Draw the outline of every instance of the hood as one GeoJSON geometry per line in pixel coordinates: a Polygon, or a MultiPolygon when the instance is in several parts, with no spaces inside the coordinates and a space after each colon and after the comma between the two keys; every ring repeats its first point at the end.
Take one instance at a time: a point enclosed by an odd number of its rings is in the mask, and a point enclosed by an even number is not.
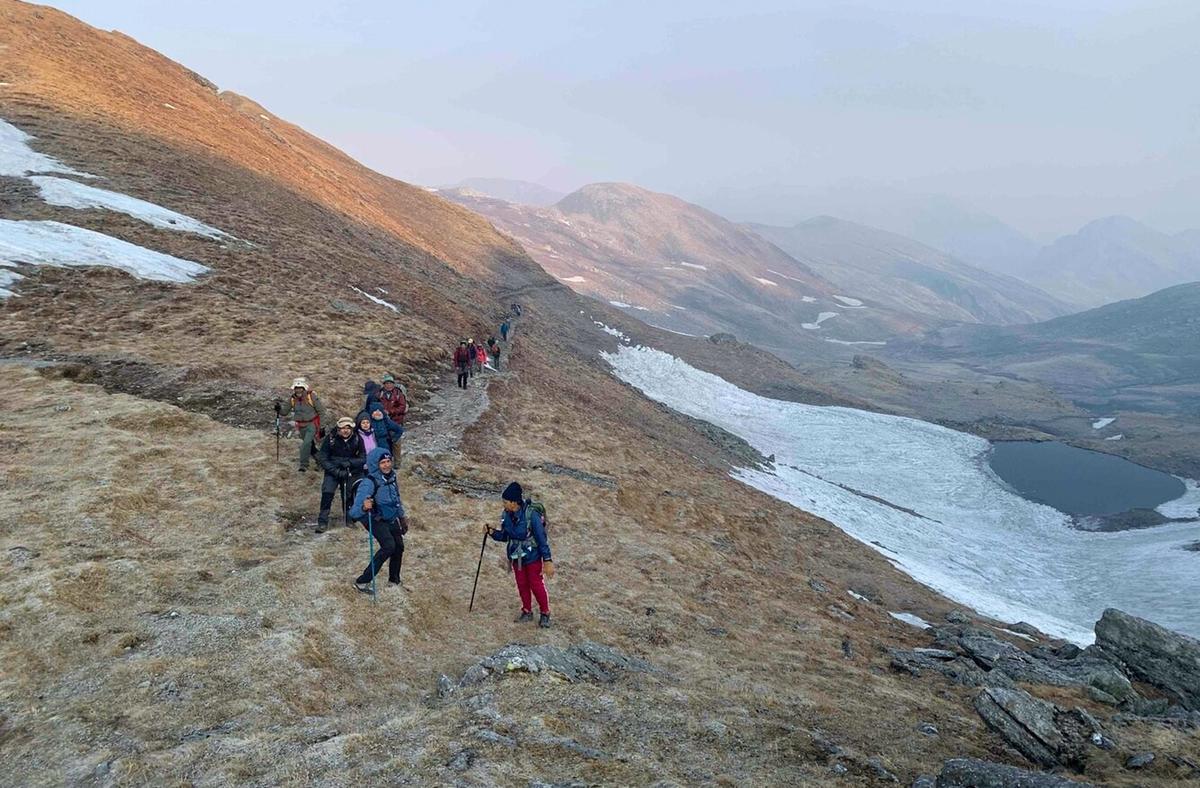
{"type": "Polygon", "coordinates": [[[369,453],[366,462],[366,468],[369,475],[377,475],[381,474],[379,467],[379,460],[386,454],[390,456],[391,452],[383,448],[376,448],[369,453]]]}

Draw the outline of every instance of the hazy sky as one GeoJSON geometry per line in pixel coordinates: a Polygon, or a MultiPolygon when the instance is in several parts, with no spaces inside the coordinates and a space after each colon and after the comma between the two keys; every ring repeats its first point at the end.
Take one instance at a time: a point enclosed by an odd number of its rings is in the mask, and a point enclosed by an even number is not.
{"type": "Polygon", "coordinates": [[[349,2],[58,0],[50,3],[104,29],[116,28],[313,132],[380,171],[420,184],[441,185],[474,175],[527,179],[566,191],[591,181],[625,180],[694,200],[736,219],[788,223],[822,212],[867,219],[916,195],[946,195],[999,217],[1042,241],[1101,215],[1124,213],[1171,232],[1200,224],[1200,0],[846,0],[635,2],[349,2]]]}

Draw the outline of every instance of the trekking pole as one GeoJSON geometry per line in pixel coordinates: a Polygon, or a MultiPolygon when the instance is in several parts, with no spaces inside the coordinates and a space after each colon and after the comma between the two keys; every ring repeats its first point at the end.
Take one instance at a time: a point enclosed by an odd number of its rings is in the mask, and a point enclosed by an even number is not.
{"type": "Polygon", "coordinates": [[[473,603],[476,593],[477,586],[484,553],[488,539],[488,534],[485,533],[482,541],[479,559],[475,576],[469,608],[469,612],[472,612],[473,608],[473,603]]]}
{"type": "Polygon", "coordinates": [[[373,553],[372,549],[373,541],[373,520],[371,511],[367,510],[368,526],[368,565],[371,569],[371,594],[374,603],[377,603],[376,580],[375,581],[376,570],[373,563],[373,553]]]}
{"type": "Polygon", "coordinates": [[[280,451],[280,434],[281,432],[280,415],[277,408],[275,420],[276,454],[276,461],[278,464],[280,457],[279,458],[280,451]]]}
{"type": "Polygon", "coordinates": [[[345,527],[349,527],[347,498],[346,479],[339,479],[339,485],[343,515],[343,524],[345,527]]]}

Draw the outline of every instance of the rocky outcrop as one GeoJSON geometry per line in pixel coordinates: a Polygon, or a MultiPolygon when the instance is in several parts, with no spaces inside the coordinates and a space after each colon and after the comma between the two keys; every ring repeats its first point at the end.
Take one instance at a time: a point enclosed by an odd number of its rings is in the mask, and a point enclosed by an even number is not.
{"type": "Polygon", "coordinates": [[[552,672],[570,681],[588,680],[602,682],[612,681],[622,672],[659,672],[656,668],[644,661],[624,654],[616,649],[589,641],[568,647],[545,645],[530,646],[521,644],[511,644],[470,667],[459,682],[460,688],[482,682],[491,677],[516,672],[537,673],[552,672]]]}
{"type": "Polygon", "coordinates": [[[1033,697],[1023,690],[1016,688],[990,687],[983,690],[974,701],[974,707],[986,724],[1031,761],[1043,767],[1052,768],[1065,765],[1080,769],[1086,760],[1088,746],[1102,746],[1106,739],[1098,723],[1089,715],[1081,710],[1066,711],[1054,705],[1033,697]]]}
{"type": "Polygon", "coordinates": [[[1078,782],[1054,775],[1023,770],[1016,767],[973,759],[953,759],[945,763],[936,783],[936,788],[1096,788],[1089,783],[1078,782]]]}
{"type": "Polygon", "coordinates": [[[1200,641],[1174,632],[1158,625],[1114,609],[1106,609],[1095,627],[1097,652],[1120,661],[1130,675],[1164,691],[1189,710],[1200,710],[1200,641]]]}

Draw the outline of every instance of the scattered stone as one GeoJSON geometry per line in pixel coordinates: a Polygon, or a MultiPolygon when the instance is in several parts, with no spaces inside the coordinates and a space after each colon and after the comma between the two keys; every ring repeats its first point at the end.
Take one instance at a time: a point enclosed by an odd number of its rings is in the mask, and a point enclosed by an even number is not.
{"type": "Polygon", "coordinates": [[[963,758],[950,760],[945,763],[936,783],[936,788],[1096,788],[1093,784],[1077,782],[1050,774],[1034,772],[1003,764],[963,758]]]}
{"type": "Polygon", "coordinates": [[[933,736],[935,737],[939,735],[939,730],[933,723],[923,722],[917,726],[917,730],[923,734],[929,736],[933,736]]]}
{"type": "Polygon", "coordinates": [[[1128,759],[1125,764],[1126,768],[1135,770],[1144,768],[1152,763],[1156,758],[1155,753],[1147,751],[1135,754],[1128,759]]]}
{"type": "Polygon", "coordinates": [[[1200,641],[1172,631],[1153,623],[1111,608],[1106,610],[1095,626],[1096,645],[1106,653],[1114,655],[1133,676],[1165,691],[1189,710],[1200,710],[1200,641]]]}
{"type": "Polygon", "coordinates": [[[838,776],[842,776],[848,773],[849,769],[844,765],[840,763],[836,763],[831,767],[831,771],[838,776]]]}
{"type": "Polygon", "coordinates": [[[459,683],[460,687],[479,683],[493,676],[516,672],[538,673],[552,671],[570,681],[588,680],[606,682],[614,680],[620,672],[635,672],[652,673],[660,671],[643,660],[628,656],[613,648],[588,641],[576,645],[567,647],[551,645],[528,646],[521,644],[511,644],[467,669],[459,683]]]}
{"type": "Polygon", "coordinates": [[[615,478],[591,473],[582,470],[547,462],[532,466],[554,475],[561,475],[570,477],[592,485],[608,489],[617,489],[617,483],[615,478]]]}
{"type": "Polygon", "coordinates": [[[830,590],[826,584],[817,579],[813,578],[808,581],[808,584],[811,589],[819,593],[829,593],[830,590]]]}
{"type": "Polygon", "coordinates": [[[851,621],[855,620],[855,616],[835,605],[830,605],[827,609],[830,615],[837,619],[845,621],[851,621]]]}
{"type": "Polygon", "coordinates": [[[1012,644],[990,637],[981,637],[969,636],[960,638],[958,642],[962,650],[984,669],[991,670],[996,667],[996,663],[1003,657],[1022,659],[1025,653],[1012,644]]]}
{"type": "Polygon", "coordinates": [[[446,698],[454,692],[455,686],[450,678],[446,674],[441,674],[437,681],[437,694],[439,698],[446,698]]]}
{"type": "Polygon", "coordinates": [[[516,740],[512,738],[488,729],[476,730],[476,737],[486,742],[498,744],[505,747],[512,748],[516,747],[516,740]]]}
{"type": "Polygon", "coordinates": [[[1196,541],[1182,546],[1181,549],[1187,551],[1196,552],[1200,552],[1200,541],[1196,541]]]}
{"type": "Polygon", "coordinates": [[[945,618],[947,622],[954,624],[966,624],[970,621],[969,617],[960,611],[954,610],[946,614],[945,618]]]}
{"type": "Polygon", "coordinates": [[[1043,637],[1043,633],[1035,627],[1027,622],[1021,621],[1004,627],[1009,631],[1035,638],[1043,637]]]}
{"type": "Polygon", "coordinates": [[[471,750],[467,749],[461,751],[456,754],[447,762],[447,766],[456,771],[465,771],[470,768],[475,759],[475,753],[471,750]]]}
{"type": "Polygon", "coordinates": [[[898,783],[899,779],[890,771],[888,770],[879,757],[872,757],[867,759],[866,763],[877,779],[886,782],[898,783]]]}
{"type": "Polygon", "coordinates": [[[9,561],[15,566],[24,566],[40,555],[38,551],[22,546],[16,546],[8,549],[7,553],[9,561]]]}
{"type": "Polygon", "coordinates": [[[1091,700],[1108,705],[1117,706],[1120,702],[1114,697],[1094,686],[1087,686],[1086,693],[1091,700]]]}
{"type": "Polygon", "coordinates": [[[1167,699],[1147,699],[1138,697],[1130,700],[1122,706],[1127,712],[1135,716],[1142,717],[1158,717],[1163,716],[1167,713],[1170,703],[1167,699]]]}
{"type": "Polygon", "coordinates": [[[910,788],[937,788],[936,779],[934,776],[928,775],[920,775],[915,778],[910,788]]]}
{"type": "Polygon", "coordinates": [[[430,491],[424,494],[423,499],[424,501],[442,504],[448,503],[446,497],[439,492],[435,491],[430,491]]]}
{"type": "Polygon", "coordinates": [[[950,661],[955,659],[959,656],[956,652],[944,649],[928,648],[914,648],[913,652],[922,656],[937,660],[950,661]]]}

